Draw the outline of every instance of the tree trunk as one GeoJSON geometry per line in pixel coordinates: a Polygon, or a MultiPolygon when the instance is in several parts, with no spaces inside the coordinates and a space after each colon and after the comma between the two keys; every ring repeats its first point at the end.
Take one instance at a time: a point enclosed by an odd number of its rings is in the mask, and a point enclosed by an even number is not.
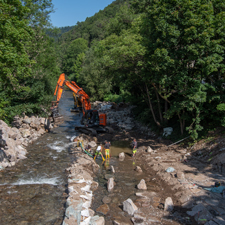
{"type": "MultiPolygon", "coordinates": [[[[167,112],[168,108],[168,103],[165,99],[165,114],[167,112]]],[[[168,120],[165,118],[164,119],[164,120],[167,124],[168,120]]]]}
{"type": "Polygon", "coordinates": [[[155,116],[155,115],[152,105],[150,97],[149,92],[147,85],[148,84],[145,84],[146,88],[147,96],[148,96],[149,106],[154,120],[157,125],[157,126],[161,127],[161,125],[157,120],[155,116]]]}
{"type": "Polygon", "coordinates": [[[157,100],[158,108],[159,112],[160,122],[163,123],[163,119],[161,109],[159,96],[157,90],[155,89],[156,96],[157,100]]]}
{"type": "Polygon", "coordinates": [[[181,117],[179,113],[178,114],[180,125],[181,135],[183,135],[185,124],[185,120],[183,119],[181,119],[181,117]]]}

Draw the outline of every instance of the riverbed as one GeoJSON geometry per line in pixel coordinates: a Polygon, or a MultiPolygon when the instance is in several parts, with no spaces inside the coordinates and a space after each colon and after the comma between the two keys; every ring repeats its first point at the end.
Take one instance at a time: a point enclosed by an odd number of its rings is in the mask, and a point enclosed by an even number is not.
{"type": "Polygon", "coordinates": [[[76,124],[79,124],[80,119],[79,114],[70,113],[70,108],[73,107],[73,101],[72,92],[68,91],[65,91],[59,105],[60,114],[62,114],[64,118],[64,122],[50,132],[44,135],[32,144],[27,147],[28,154],[26,159],[20,161],[13,167],[7,168],[2,172],[0,174],[0,224],[5,224],[9,225],[22,224],[24,225],[29,224],[36,225],[51,224],[60,225],[63,219],[65,208],[64,206],[66,199],[65,189],[66,191],[67,180],[65,170],[71,163],[71,159],[68,153],[71,146],[70,138],[76,134],[74,128],[76,124]]]}

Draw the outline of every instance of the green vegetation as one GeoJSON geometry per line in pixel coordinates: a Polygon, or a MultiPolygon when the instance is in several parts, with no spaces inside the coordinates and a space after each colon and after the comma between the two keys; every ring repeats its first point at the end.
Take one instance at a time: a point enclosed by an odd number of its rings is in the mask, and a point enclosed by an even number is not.
{"type": "Polygon", "coordinates": [[[159,1],[151,0],[117,0],[103,10],[72,27],[61,28],[61,33],[56,30],[49,29],[48,15],[52,10],[51,0],[27,1],[12,0],[14,1],[1,1],[0,8],[4,13],[0,15],[1,25],[0,29],[1,41],[0,62],[1,66],[0,89],[0,118],[9,121],[15,113],[25,112],[34,113],[40,113],[42,106],[48,103],[53,94],[53,90],[60,72],[65,72],[68,78],[75,81],[91,96],[92,100],[123,101],[137,105],[134,111],[137,118],[155,129],[161,130],[164,126],[172,126],[176,133],[182,136],[189,135],[194,139],[198,138],[200,132],[219,126],[225,126],[225,46],[225,4],[223,0],[200,1],[190,0],[159,1]]]}
{"type": "Polygon", "coordinates": [[[22,1],[18,0],[5,0],[0,2],[0,24],[0,82],[0,119],[2,119],[9,123],[15,115],[20,114],[24,112],[28,114],[35,113],[41,113],[44,105],[49,103],[49,99],[52,98],[53,89],[59,73],[59,68],[56,55],[54,41],[45,34],[45,28],[49,25],[48,16],[52,9],[51,1],[41,0],[37,1],[27,0],[22,1]]]}

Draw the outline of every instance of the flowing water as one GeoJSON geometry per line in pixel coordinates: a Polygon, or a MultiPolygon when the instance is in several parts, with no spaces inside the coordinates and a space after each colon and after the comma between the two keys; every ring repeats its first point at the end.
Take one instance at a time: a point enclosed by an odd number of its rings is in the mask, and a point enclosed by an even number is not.
{"type": "Polygon", "coordinates": [[[72,92],[65,91],[59,105],[60,111],[64,118],[64,123],[53,129],[53,131],[44,135],[32,144],[27,147],[27,159],[21,160],[15,167],[9,168],[0,173],[0,224],[9,225],[21,224],[26,225],[30,224],[34,225],[38,224],[42,225],[46,224],[61,224],[64,213],[64,205],[66,197],[63,193],[65,192],[67,180],[65,170],[69,165],[71,161],[68,151],[70,147],[70,141],[71,137],[76,135],[74,128],[76,124],[79,124],[80,118],[78,115],[70,112],[70,108],[73,104],[72,92]]]}

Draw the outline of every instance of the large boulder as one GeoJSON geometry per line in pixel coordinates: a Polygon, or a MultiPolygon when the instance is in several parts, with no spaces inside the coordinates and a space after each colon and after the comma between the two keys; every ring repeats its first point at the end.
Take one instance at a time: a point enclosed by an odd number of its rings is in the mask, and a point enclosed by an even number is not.
{"type": "Polygon", "coordinates": [[[30,127],[38,131],[39,131],[39,130],[41,126],[38,124],[31,122],[30,125],[30,127]]]}
{"type": "Polygon", "coordinates": [[[31,122],[31,118],[26,118],[22,120],[23,123],[30,124],[31,122]]]}
{"type": "Polygon", "coordinates": [[[13,127],[20,128],[22,124],[22,118],[18,117],[20,116],[15,116],[13,121],[11,125],[13,127]]]}
{"type": "Polygon", "coordinates": [[[45,118],[40,118],[40,124],[43,125],[47,124],[47,119],[45,118]]]}
{"type": "Polygon", "coordinates": [[[17,133],[12,130],[13,129],[9,129],[8,132],[8,137],[14,139],[14,141],[17,137],[17,133]]]}
{"type": "Polygon", "coordinates": [[[114,178],[109,178],[107,184],[107,189],[110,193],[114,188],[114,178]]]}
{"type": "Polygon", "coordinates": [[[90,224],[93,225],[105,225],[105,221],[104,217],[95,216],[91,218],[90,224]]]}
{"type": "Polygon", "coordinates": [[[31,134],[29,129],[26,129],[20,128],[20,131],[23,138],[26,138],[30,136],[31,134]]]}
{"type": "Polygon", "coordinates": [[[148,153],[152,153],[153,151],[153,149],[149,146],[148,145],[147,151],[148,153]]]}
{"type": "Polygon", "coordinates": [[[25,155],[27,154],[27,150],[20,145],[18,145],[14,148],[17,150],[15,151],[19,153],[18,154],[26,156],[25,155]]]}
{"type": "Polygon", "coordinates": [[[16,141],[15,140],[11,138],[7,138],[6,140],[6,144],[5,148],[6,150],[11,149],[15,149],[16,143],[16,141]]]}
{"type": "Polygon", "coordinates": [[[5,150],[5,152],[7,156],[7,157],[10,161],[11,162],[16,162],[17,160],[17,154],[15,150],[16,149],[7,149],[9,150],[5,150]]]}
{"type": "Polygon", "coordinates": [[[95,141],[92,141],[87,144],[89,145],[93,148],[97,146],[97,145],[95,141]]]}
{"type": "Polygon", "coordinates": [[[172,134],[173,130],[173,128],[171,127],[166,127],[168,128],[163,128],[163,136],[167,136],[166,137],[172,134]]]}
{"type": "Polygon", "coordinates": [[[120,153],[119,154],[119,161],[123,161],[125,158],[125,154],[126,153],[122,152],[120,153]]]}
{"type": "Polygon", "coordinates": [[[24,159],[28,158],[24,155],[19,153],[17,156],[18,157],[16,158],[22,160],[20,159],[24,159]]]}
{"type": "Polygon", "coordinates": [[[108,205],[106,204],[104,204],[102,205],[96,209],[96,212],[98,212],[104,215],[106,215],[109,211],[110,209],[108,205]]]}
{"type": "Polygon", "coordinates": [[[13,134],[8,136],[11,138],[17,140],[21,138],[22,138],[22,136],[19,130],[20,129],[15,128],[17,127],[12,127],[11,129],[12,133],[13,134]]]}
{"type": "Polygon", "coordinates": [[[5,159],[0,163],[0,167],[4,168],[9,167],[11,167],[11,164],[7,161],[9,160],[5,159]]]}
{"type": "Polygon", "coordinates": [[[8,137],[8,132],[10,128],[9,128],[5,122],[0,120],[0,138],[6,140],[8,137]]]}
{"type": "Polygon", "coordinates": [[[128,199],[123,202],[123,210],[129,214],[129,215],[133,215],[138,209],[137,207],[130,198],[128,199]]]}
{"type": "Polygon", "coordinates": [[[1,129],[3,127],[8,127],[8,125],[2,120],[0,120],[0,125],[1,129]]]}
{"type": "Polygon", "coordinates": [[[173,202],[171,197],[167,197],[165,201],[164,207],[164,211],[170,211],[171,212],[172,211],[174,207],[173,202]]]}
{"type": "Polygon", "coordinates": [[[38,134],[41,135],[43,135],[45,132],[46,131],[42,128],[38,130],[38,134]]]}
{"type": "Polygon", "coordinates": [[[140,166],[136,166],[135,171],[139,173],[142,173],[143,172],[140,166]]]}
{"type": "Polygon", "coordinates": [[[24,142],[24,137],[23,139],[21,135],[21,138],[15,140],[17,146],[18,145],[22,145],[24,142]]]}
{"type": "Polygon", "coordinates": [[[138,189],[143,190],[147,190],[147,187],[144,179],[143,178],[137,186],[138,189]]]}

